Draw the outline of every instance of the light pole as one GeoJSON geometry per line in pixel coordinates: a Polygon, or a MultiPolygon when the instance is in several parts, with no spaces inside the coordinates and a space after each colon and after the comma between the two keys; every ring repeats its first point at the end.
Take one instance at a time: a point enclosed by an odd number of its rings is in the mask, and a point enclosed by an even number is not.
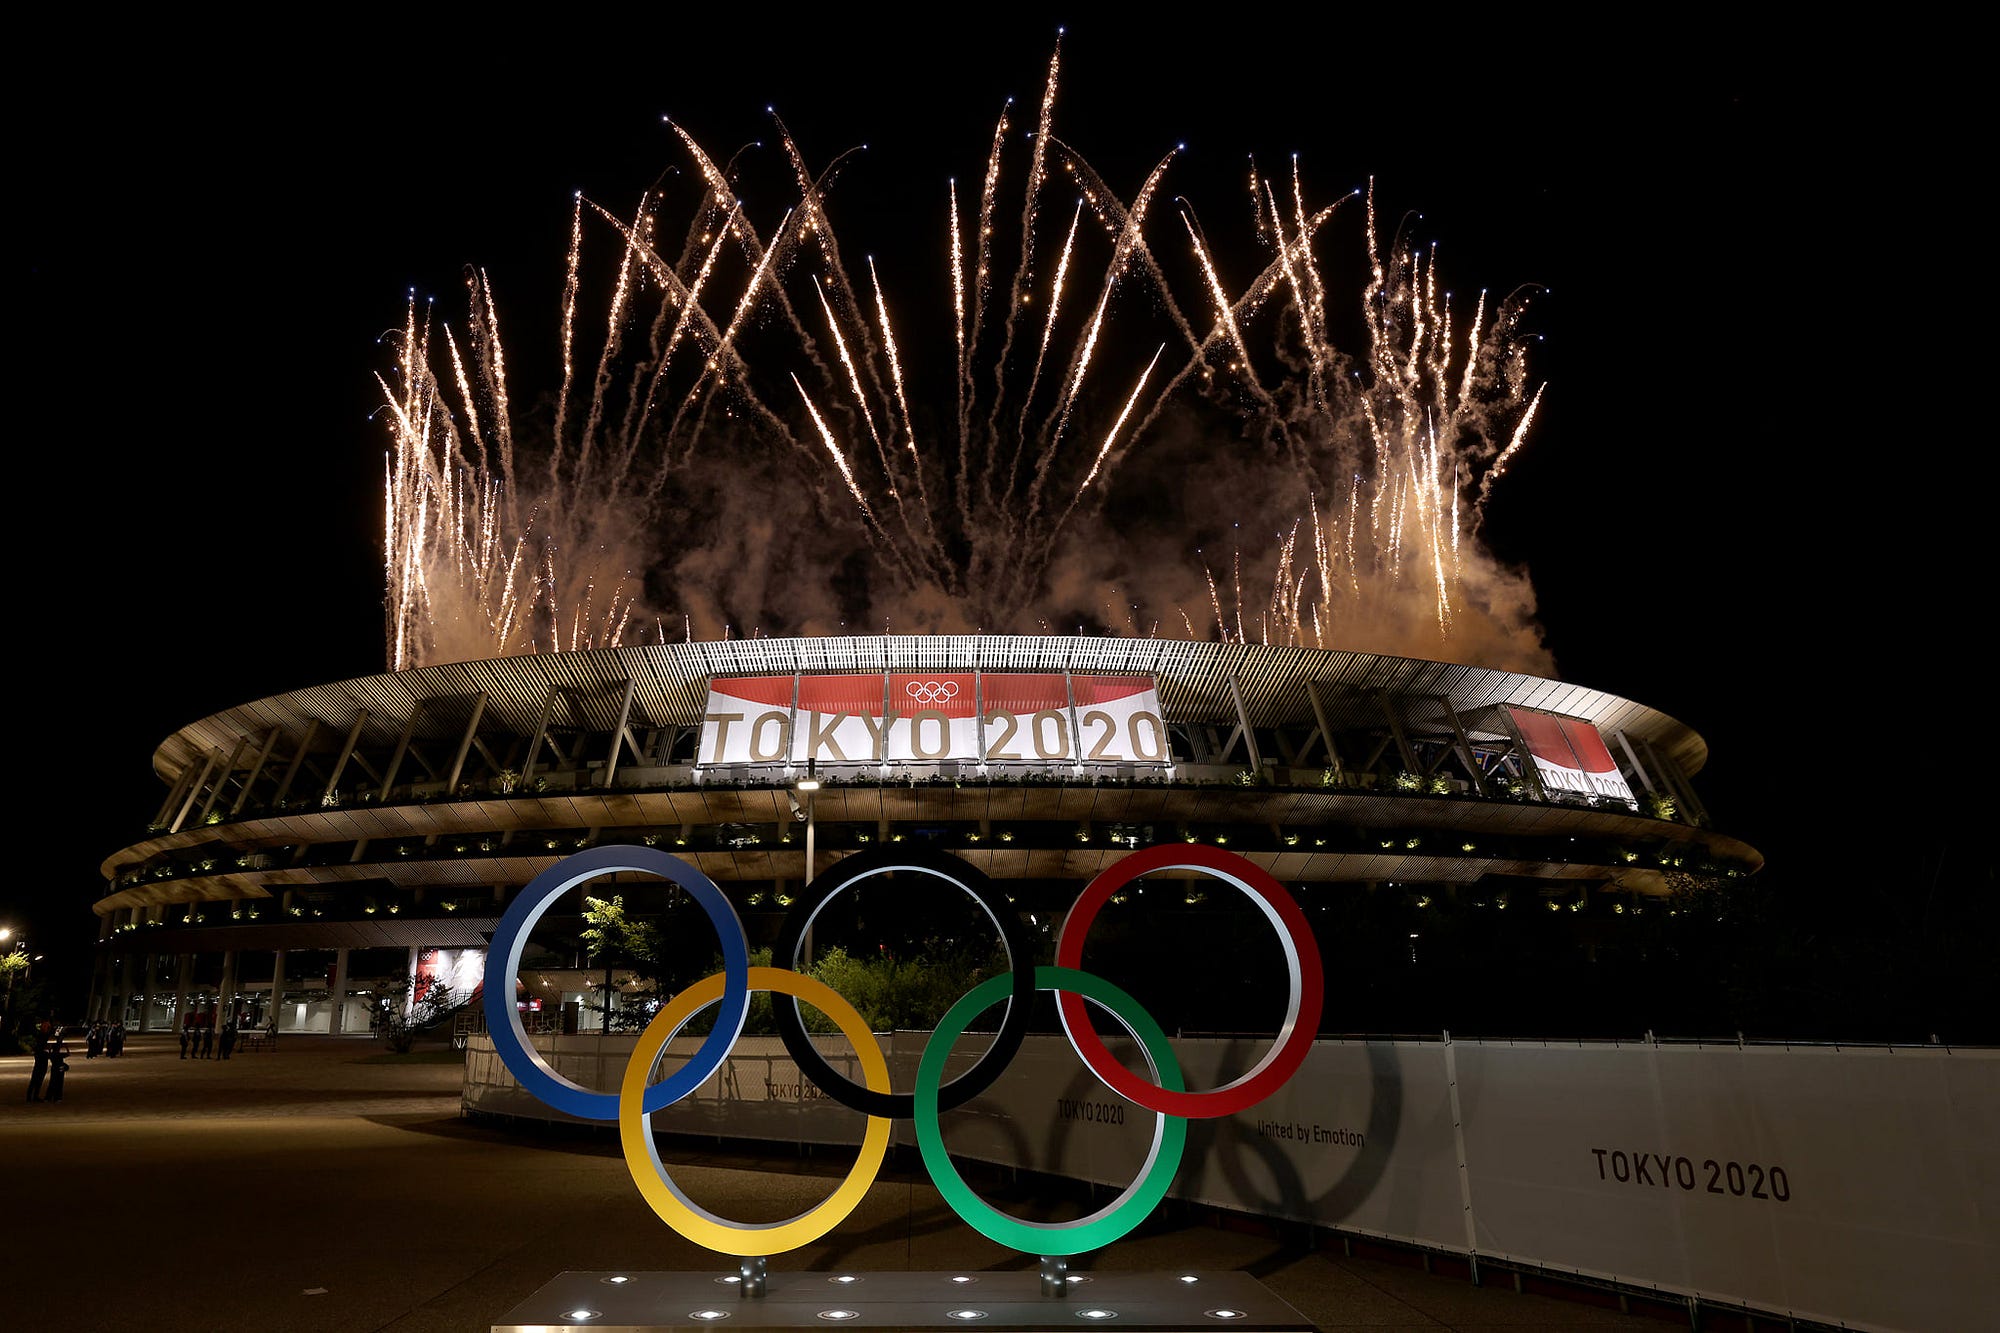
{"type": "MultiPolygon", "coordinates": [[[[816,759],[809,757],[807,774],[797,782],[796,789],[803,803],[805,826],[805,856],[803,885],[811,885],[815,871],[815,836],[814,797],[821,784],[816,776],[816,759]]],[[[801,941],[801,964],[810,968],[813,952],[813,933],[809,923],[801,941]]]]}
{"type": "Polygon", "coordinates": [[[4,994],[0,994],[0,1035],[12,1030],[12,1009],[16,970],[31,972],[32,961],[27,952],[27,945],[25,940],[8,948],[14,934],[10,927],[0,927],[0,959],[7,959],[17,952],[23,956],[23,966],[18,969],[11,967],[5,968],[5,983],[4,994]]]}

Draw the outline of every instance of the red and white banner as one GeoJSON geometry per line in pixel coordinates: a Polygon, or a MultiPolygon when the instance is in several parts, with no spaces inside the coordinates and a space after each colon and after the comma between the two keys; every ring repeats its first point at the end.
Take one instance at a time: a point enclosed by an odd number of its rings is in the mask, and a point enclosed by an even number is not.
{"type": "Polygon", "coordinates": [[[1591,796],[1616,798],[1636,807],[1637,801],[1592,722],[1509,706],[1508,712],[1532,754],[1542,786],[1591,796]]]}
{"type": "Polygon", "coordinates": [[[412,984],[410,1002],[416,1005],[431,997],[433,990],[440,986],[448,988],[452,1004],[465,1002],[483,993],[486,951],[482,948],[422,948],[411,978],[412,984]]]}
{"type": "Polygon", "coordinates": [[[1154,679],[1142,676],[1068,676],[1058,673],[893,672],[868,674],[734,677],[711,680],[698,755],[699,764],[819,764],[967,761],[1009,764],[1170,763],[1171,759],[1154,679]]]}

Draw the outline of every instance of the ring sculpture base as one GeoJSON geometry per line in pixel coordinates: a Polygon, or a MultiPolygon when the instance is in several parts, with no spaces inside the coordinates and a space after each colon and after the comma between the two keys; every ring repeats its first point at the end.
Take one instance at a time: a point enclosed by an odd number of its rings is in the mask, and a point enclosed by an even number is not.
{"type": "Polygon", "coordinates": [[[1067,1274],[1062,1294],[1046,1296],[1040,1271],[979,1272],[770,1273],[762,1297],[743,1296],[739,1274],[634,1272],[564,1272],[553,1279],[491,1326],[491,1333],[552,1333],[557,1330],[663,1333],[719,1329],[826,1329],[829,1325],[931,1332],[971,1328],[989,1333],[1040,1333],[1108,1326],[1131,1333],[1226,1329],[1311,1333],[1314,1324],[1246,1273],[1205,1271],[1067,1274]]]}

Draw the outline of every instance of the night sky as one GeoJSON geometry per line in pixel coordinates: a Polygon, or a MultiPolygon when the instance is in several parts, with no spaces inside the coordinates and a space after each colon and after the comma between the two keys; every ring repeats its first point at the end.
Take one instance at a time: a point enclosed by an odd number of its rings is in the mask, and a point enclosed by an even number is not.
{"type": "MultiPolygon", "coordinates": [[[[868,142],[832,199],[850,253],[941,237],[946,177],[976,182],[1001,98],[1034,103],[1059,19],[1022,16],[984,31],[744,18],[758,38],[665,23],[368,43],[346,35],[242,64],[214,55],[224,34],[174,31],[109,52],[68,32],[47,44],[53,91],[24,122],[12,283],[29,365],[12,388],[27,417],[16,474],[30,535],[21,556],[15,789],[28,866],[0,890],[0,916],[82,958],[101,857],[137,837],[164,794],[147,769],[151,749],[175,727],[230,704],[384,668],[379,542],[383,427],[368,418],[408,288],[462,316],[461,264],[485,265],[497,285],[520,384],[548,387],[572,191],[622,210],[681,155],[659,118],[669,113],[719,153],[766,133],[772,103],[814,160],[868,142]]],[[[1531,443],[1493,499],[1487,535],[1501,558],[1530,568],[1560,676],[1660,707],[1703,733],[1713,755],[1697,783],[1719,827],[1755,843],[1791,878],[1901,875],[1919,890],[1954,830],[1932,790],[1885,774],[1920,706],[1872,702],[1855,676],[1891,652],[1950,652],[1966,615],[1956,573],[1907,568],[1901,479],[1921,460],[1852,443],[1888,392],[1881,331],[1860,311],[1873,283],[1924,277],[1870,271],[1895,245],[1857,214],[1857,187],[1874,172],[1869,98],[1826,71],[1796,72],[1778,41],[1500,29],[1441,37],[1408,20],[1255,33],[1175,27],[1144,31],[1084,12],[1070,22],[1056,128],[1124,195],[1174,142],[1189,146],[1168,188],[1193,200],[1219,253],[1252,254],[1244,160],[1280,170],[1294,151],[1323,197],[1377,178],[1386,213],[1415,210],[1461,289],[1541,283],[1534,368],[1551,386],[1531,443]]],[[[924,278],[895,279],[907,305],[924,278]]]]}

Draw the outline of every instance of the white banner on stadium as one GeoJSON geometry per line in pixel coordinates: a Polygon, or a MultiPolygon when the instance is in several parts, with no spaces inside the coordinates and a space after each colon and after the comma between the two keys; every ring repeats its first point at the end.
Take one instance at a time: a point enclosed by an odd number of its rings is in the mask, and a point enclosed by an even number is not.
{"type": "Polygon", "coordinates": [[[711,680],[698,751],[699,764],[839,764],[962,761],[1031,765],[1094,763],[1166,765],[1171,759],[1155,682],[1151,677],[1076,675],[1058,673],[880,672],[867,674],[730,677],[711,680]]]}

